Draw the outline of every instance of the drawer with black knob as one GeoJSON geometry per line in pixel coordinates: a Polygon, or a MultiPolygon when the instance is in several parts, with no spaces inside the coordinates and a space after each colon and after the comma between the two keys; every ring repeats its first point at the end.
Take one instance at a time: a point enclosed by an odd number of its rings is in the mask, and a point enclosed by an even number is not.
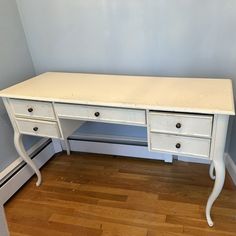
{"type": "Polygon", "coordinates": [[[33,118],[46,119],[55,119],[55,115],[53,109],[52,103],[48,102],[38,101],[28,100],[14,99],[10,99],[10,104],[15,115],[15,116],[20,117],[24,117],[29,118],[29,117],[33,118]]]}
{"type": "Polygon", "coordinates": [[[149,122],[149,126],[150,132],[155,132],[173,134],[186,135],[191,136],[211,138],[213,117],[211,115],[185,114],[180,113],[160,112],[149,112],[149,117],[148,118],[149,122]]]}
{"type": "Polygon", "coordinates": [[[125,124],[134,125],[138,125],[142,126],[146,125],[146,114],[145,110],[122,108],[113,107],[93,106],[83,105],[71,104],[55,103],[55,110],[59,118],[70,119],[87,120],[104,122],[109,123],[125,124]]]}
{"type": "Polygon", "coordinates": [[[152,151],[165,152],[178,155],[200,157],[207,159],[209,158],[210,150],[211,139],[205,138],[192,137],[176,135],[167,134],[151,132],[149,136],[150,136],[150,150],[152,151]]]}
{"type": "Polygon", "coordinates": [[[47,137],[54,138],[59,138],[61,137],[59,128],[57,122],[49,121],[42,121],[30,119],[17,118],[16,121],[18,128],[20,133],[25,134],[37,136],[47,137]]]}

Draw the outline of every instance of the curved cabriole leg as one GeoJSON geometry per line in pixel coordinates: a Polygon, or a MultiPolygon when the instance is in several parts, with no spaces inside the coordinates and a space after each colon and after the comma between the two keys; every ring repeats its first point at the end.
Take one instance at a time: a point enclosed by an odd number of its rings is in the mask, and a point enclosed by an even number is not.
{"type": "Polygon", "coordinates": [[[39,170],[31,159],[26,152],[24,147],[23,145],[22,138],[22,134],[15,132],[14,137],[14,142],[16,149],[18,153],[23,159],[33,170],[36,174],[38,179],[36,183],[36,186],[39,186],[41,183],[42,177],[41,179],[41,174],[39,170]]]}
{"type": "Polygon", "coordinates": [[[206,208],[206,215],[207,221],[209,226],[212,227],[214,223],[213,222],[211,218],[210,212],[213,204],[219,195],[223,187],[225,178],[225,164],[223,158],[223,156],[220,160],[212,161],[214,162],[215,172],[215,181],[214,185],[213,190],[208,200],[206,208]]]}
{"type": "Polygon", "coordinates": [[[209,172],[211,178],[215,178],[215,181],[213,189],[211,194],[208,200],[206,208],[206,215],[207,221],[209,226],[212,227],[214,223],[213,222],[210,215],[212,206],[219,195],[223,187],[225,178],[225,165],[224,154],[227,131],[229,116],[227,115],[214,115],[213,130],[212,138],[212,142],[211,157],[212,161],[209,172]],[[215,170],[215,176],[213,173],[214,168],[215,170]]]}
{"type": "Polygon", "coordinates": [[[214,162],[212,161],[210,165],[209,172],[210,178],[213,180],[215,180],[214,167],[214,162]]]}

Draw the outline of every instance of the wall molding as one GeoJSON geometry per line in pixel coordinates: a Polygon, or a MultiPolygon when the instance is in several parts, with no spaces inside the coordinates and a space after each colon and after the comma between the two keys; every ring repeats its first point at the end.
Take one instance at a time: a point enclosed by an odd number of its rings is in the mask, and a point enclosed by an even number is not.
{"type": "Polygon", "coordinates": [[[232,158],[231,157],[227,152],[225,155],[225,160],[226,168],[234,183],[236,186],[236,165],[232,158]]]}

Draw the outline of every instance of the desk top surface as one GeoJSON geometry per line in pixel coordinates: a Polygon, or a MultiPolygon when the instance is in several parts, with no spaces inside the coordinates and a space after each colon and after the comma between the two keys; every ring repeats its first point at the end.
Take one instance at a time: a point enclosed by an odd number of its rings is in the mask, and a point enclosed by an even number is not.
{"type": "Polygon", "coordinates": [[[108,106],[146,109],[172,111],[204,113],[213,114],[221,114],[234,115],[234,104],[232,84],[231,79],[213,79],[191,78],[163,77],[130,76],[112,75],[92,74],[70,73],[48,72],[0,91],[0,97],[36,100],[71,103],[108,106]]]}

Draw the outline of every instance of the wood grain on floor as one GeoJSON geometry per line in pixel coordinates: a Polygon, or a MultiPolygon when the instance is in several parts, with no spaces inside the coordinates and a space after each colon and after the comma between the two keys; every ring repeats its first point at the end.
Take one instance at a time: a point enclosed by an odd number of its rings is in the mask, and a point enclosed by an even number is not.
{"type": "Polygon", "coordinates": [[[229,176],[227,176],[223,191],[213,207],[212,215],[215,223],[214,228],[209,228],[205,219],[205,206],[214,182],[208,177],[208,165],[179,162],[168,164],[161,161],[146,160],[131,158],[117,157],[105,155],[74,153],[69,157],[63,153],[52,158],[42,169],[43,182],[40,187],[35,187],[36,177],[32,178],[17,194],[9,200],[5,207],[10,233],[14,236],[39,236],[43,235],[56,236],[169,236],[203,235],[218,236],[236,235],[236,190],[229,176]]]}

